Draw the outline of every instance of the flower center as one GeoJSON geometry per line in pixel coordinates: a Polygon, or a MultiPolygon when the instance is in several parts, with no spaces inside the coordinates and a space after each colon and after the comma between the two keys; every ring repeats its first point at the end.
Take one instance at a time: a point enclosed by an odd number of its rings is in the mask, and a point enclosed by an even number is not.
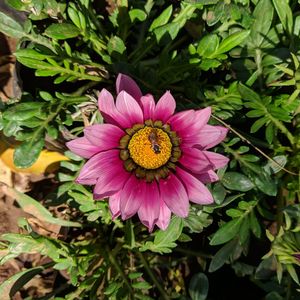
{"type": "Polygon", "coordinates": [[[128,147],[129,152],[132,159],[136,164],[146,169],[156,169],[166,164],[170,158],[172,153],[172,144],[170,139],[168,135],[165,131],[161,129],[148,126],[145,127],[136,132],[131,138],[128,147]]]}

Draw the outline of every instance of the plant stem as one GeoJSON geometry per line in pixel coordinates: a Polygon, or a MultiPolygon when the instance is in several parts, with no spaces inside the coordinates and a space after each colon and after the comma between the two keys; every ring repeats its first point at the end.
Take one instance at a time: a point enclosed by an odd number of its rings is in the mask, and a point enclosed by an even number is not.
{"type": "Polygon", "coordinates": [[[274,163],[274,164],[278,166],[283,170],[288,173],[295,176],[298,176],[298,174],[291,171],[287,169],[282,166],[276,161],[269,156],[257,147],[254,145],[246,138],[234,129],[231,126],[221,119],[213,115],[210,116],[222,124],[227,128],[237,135],[243,142],[245,142],[251,146],[263,156],[274,163]]]}
{"type": "Polygon", "coordinates": [[[130,293],[133,294],[133,291],[129,281],[126,275],[120,266],[115,257],[113,253],[106,244],[105,249],[106,253],[109,259],[109,260],[114,267],[118,273],[122,278],[130,293]]]}
{"type": "Polygon", "coordinates": [[[276,118],[273,117],[270,113],[266,112],[268,115],[268,116],[277,128],[284,134],[285,134],[292,146],[294,146],[294,137],[291,133],[285,126],[281,121],[276,118]]]}
{"type": "Polygon", "coordinates": [[[171,299],[170,298],[167,294],[160,282],[157,279],[157,278],[151,269],[148,263],[141,252],[136,252],[140,259],[143,265],[145,270],[155,285],[159,291],[163,299],[167,300],[171,299]]]}

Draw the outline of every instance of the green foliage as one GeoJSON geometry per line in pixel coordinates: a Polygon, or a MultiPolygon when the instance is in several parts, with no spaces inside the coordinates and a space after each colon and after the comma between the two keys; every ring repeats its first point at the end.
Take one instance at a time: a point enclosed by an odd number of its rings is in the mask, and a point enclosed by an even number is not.
{"type": "MultiPolygon", "coordinates": [[[[151,93],[157,98],[170,89],[177,102],[178,110],[212,107],[213,113],[210,123],[214,125],[226,125],[230,130],[227,138],[216,150],[230,157],[230,165],[218,171],[219,181],[208,185],[216,202],[210,206],[191,205],[188,218],[182,219],[174,215],[168,228],[164,231],[156,229],[150,234],[134,218],[125,222],[118,219],[112,220],[107,199],[94,201],[91,189],[77,184],[75,180],[84,162],[81,158],[67,151],[68,161],[62,162],[50,193],[45,190],[40,201],[11,189],[19,206],[27,213],[43,222],[68,227],[68,237],[64,240],[44,236],[35,231],[26,219],[18,220],[22,233],[7,233],[1,236],[0,249],[0,264],[24,254],[39,253],[51,259],[51,263],[21,271],[0,285],[1,299],[9,299],[37,274],[52,268],[69,276],[60,289],[44,297],[56,299],[187,299],[196,300],[232,298],[232,291],[227,295],[223,289],[225,263],[231,267],[236,277],[226,278],[226,282],[239,282],[239,277],[248,278],[248,291],[256,286],[267,299],[297,299],[299,263],[299,190],[300,142],[299,138],[300,88],[300,38],[299,0],[252,0],[218,1],[214,0],[148,1],[42,0],[6,0],[7,4],[14,9],[27,15],[25,23],[18,22],[9,15],[0,12],[0,32],[19,39],[19,44],[14,55],[20,65],[24,91],[21,98],[0,103],[0,130],[3,135],[16,145],[14,160],[16,167],[29,167],[36,161],[42,149],[54,147],[63,153],[65,142],[81,135],[85,125],[103,122],[97,108],[97,91],[105,87],[112,92],[116,75],[121,72],[132,76],[142,88],[144,94],[151,93]],[[53,213],[58,205],[66,205],[69,210],[64,218],[53,213]],[[209,289],[212,272],[218,271],[213,278],[215,286],[220,286],[220,292],[209,289]]],[[[242,300],[245,294],[233,295],[242,300]]]]}

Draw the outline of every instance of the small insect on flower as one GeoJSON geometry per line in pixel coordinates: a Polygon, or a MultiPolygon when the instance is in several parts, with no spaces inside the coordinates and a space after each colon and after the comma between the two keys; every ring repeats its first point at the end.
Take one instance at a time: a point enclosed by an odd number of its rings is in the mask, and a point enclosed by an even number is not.
{"type": "Polygon", "coordinates": [[[151,143],[151,147],[154,152],[154,153],[158,154],[162,151],[160,151],[160,146],[158,142],[158,137],[155,129],[152,129],[148,137],[148,138],[151,143]]]}
{"type": "Polygon", "coordinates": [[[84,128],[84,135],[67,143],[68,148],[76,154],[88,159],[76,180],[79,184],[94,185],[94,199],[109,198],[109,205],[113,218],[120,216],[124,220],[133,216],[137,213],[142,223],[152,232],[155,225],[164,230],[168,227],[172,213],[183,218],[187,217],[189,212],[189,202],[205,205],[213,203],[214,199],[205,184],[216,181],[218,177],[214,170],[224,167],[228,162],[228,158],[209,149],[215,146],[223,140],[227,133],[227,129],[221,126],[212,126],[207,124],[211,113],[211,107],[197,110],[191,110],[175,113],[176,102],[171,93],[167,90],[156,104],[151,94],[143,95],[137,84],[128,76],[119,73],[116,84],[117,90],[116,102],[111,93],[104,89],[100,93],[98,101],[99,110],[103,117],[105,123],[88,126],[84,128]]]}

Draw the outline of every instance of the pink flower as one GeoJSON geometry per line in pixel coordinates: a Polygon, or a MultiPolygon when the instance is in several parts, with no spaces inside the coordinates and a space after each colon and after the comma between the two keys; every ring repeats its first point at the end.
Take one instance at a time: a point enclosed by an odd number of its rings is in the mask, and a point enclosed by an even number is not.
{"type": "Polygon", "coordinates": [[[222,141],[228,132],[225,127],[207,125],[211,112],[211,107],[199,110],[191,110],[175,113],[176,103],[169,90],[155,103],[153,96],[149,94],[143,96],[137,84],[128,76],[119,73],[116,83],[117,95],[116,102],[111,94],[105,89],[100,92],[98,103],[99,109],[106,123],[89,126],[84,129],[84,136],[71,141],[67,143],[68,148],[73,152],[85,158],[89,159],[82,169],[76,181],[81,184],[94,185],[94,199],[109,197],[109,205],[113,218],[121,216],[124,221],[137,213],[142,223],[152,231],[155,224],[163,230],[167,228],[170,221],[171,212],[183,218],[188,216],[189,208],[189,201],[199,204],[213,204],[213,198],[210,192],[204,184],[219,180],[214,170],[226,165],[228,161],[226,157],[208,150],[222,141]]]}

